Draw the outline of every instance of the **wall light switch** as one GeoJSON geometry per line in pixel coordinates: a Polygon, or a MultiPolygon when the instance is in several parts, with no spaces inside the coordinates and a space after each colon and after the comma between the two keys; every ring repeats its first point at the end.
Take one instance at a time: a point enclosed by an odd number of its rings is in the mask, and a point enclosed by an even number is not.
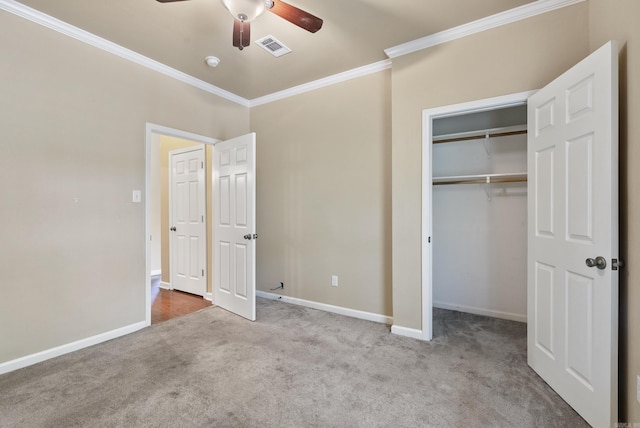
{"type": "Polygon", "coordinates": [[[336,275],[332,275],[331,280],[331,285],[337,287],[338,285],[338,276],[336,275]]]}
{"type": "Polygon", "coordinates": [[[141,190],[133,190],[132,195],[132,202],[136,203],[140,203],[141,201],[141,190]]]}

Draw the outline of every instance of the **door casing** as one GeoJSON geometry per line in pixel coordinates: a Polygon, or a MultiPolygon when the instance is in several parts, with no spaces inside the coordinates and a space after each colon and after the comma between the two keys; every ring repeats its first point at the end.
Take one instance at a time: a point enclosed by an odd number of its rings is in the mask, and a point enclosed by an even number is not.
{"type": "Polygon", "coordinates": [[[152,123],[146,123],[145,140],[145,187],[144,198],[145,220],[144,236],[145,242],[145,326],[151,325],[151,220],[151,206],[149,197],[151,190],[151,148],[153,144],[158,144],[159,136],[168,136],[210,145],[214,145],[221,140],[176,129],[152,123]]]}
{"type": "Polygon", "coordinates": [[[421,280],[422,298],[422,329],[420,335],[423,340],[431,340],[433,336],[432,320],[433,316],[432,245],[430,238],[432,234],[432,169],[433,119],[517,106],[526,104],[529,97],[537,91],[528,91],[508,95],[429,109],[423,110],[422,123],[422,223],[421,238],[422,276],[421,280]]]}

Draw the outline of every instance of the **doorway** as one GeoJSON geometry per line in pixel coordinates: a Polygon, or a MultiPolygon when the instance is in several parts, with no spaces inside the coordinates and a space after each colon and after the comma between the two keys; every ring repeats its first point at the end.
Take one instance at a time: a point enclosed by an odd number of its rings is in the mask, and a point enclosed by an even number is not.
{"type": "MultiPolygon", "coordinates": [[[[620,263],[618,253],[618,43],[610,41],[531,96],[520,94],[423,111],[423,336],[428,340],[432,338],[433,274],[433,186],[437,181],[433,175],[433,119],[468,112],[481,111],[516,103],[527,103],[527,218],[527,362],[553,389],[593,426],[610,426],[617,421],[618,287],[620,263]]],[[[487,186],[494,176],[485,174],[487,186]]]]}
{"type": "MultiPolygon", "coordinates": [[[[205,155],[205,183],[211,183],[212,169],[213,145],[220,140],[152,124],[147,124],[146,135],[146,177],[145,200],[147,248],[146,249],[146,324],[150,325],[154,321],[198,310],[211,304],[212,296],[210,275],[205,275],[205,286],[202,293],[203,297],[185,294],[173,290],[171,275],[171,258],[169,254],[170,229],[169,212],[169,151],[189,147],[204,147],[205,155]],[[152,318],[152,305],[161,293],[163,302],[157,301],[152,318]],[[167,296],[168,291],[177,296],[167,296]],[[165,191],[161,191],[164,185],[165,191]]],[[[209,238],[211,234],[212,191],[206,189],[205,237],[209,238]]],[[[204,267],[200,267],[200,272],[204,269],[206,273],[211,272],[211,256],[204,256],[204,267]]],[[[206,253],[211,255],[211,238],[207,240],[206,253]]]]}
{"type": "MultiPolygon", "coordinates": [[[[526,141],[523,154],[514,153],[511,149],[523,145],[517,139],[526,127],[526,114],[523,120],[520,113],[532,92],[525,92],[505,96],[425,110],[423,114],[423,196],[422,219],[423,240],[422,263],[422,334],[425,341],[433,338],[433,306],[521,321],[526,320],[526,310],[510,309],[492,309],[485,302],[484,307],[477,304],[477,299],[470,303],[456,303],[456,294],[461,295],[465,291],[450,289],[437,295],[438,301],[434,301],[434,247],[455,253],[456,247],[446,246],[446,236],[434,236],[434,219],[433,206],[435,195],[439,201],[453,208],[451,215],[447,214],[446,219],[450,227],[459,237],[462,246],[470,238],[476,241],[476,247],[490,240],[488,222],[477,228],[466,231],[450,223],[456,217],[467,216],[460,221],[471,221],[474,215],[489,217],[493,208],[507,201],[514,202],[514,198],[502,198],[491,205],[491,200],[496,198],[495,191],[499,190],[504,195],[513,195],[523,191],[521,182],[526,179],[526,141]],[[479,213],[457,206],[461,197],[466,206],[470,197],[476,198],[487,207],[479,213]],[[438,165],[439,169],[434,177],[434,157],[436,153],[449,161],[438,165]],[[504,141],[503,135],[516,141],[504,141]],[[495,189],[496,182],[506,183],[495,189]],[[438,187],[438,193],[434,195],[434,184],[438,187]],[[473,189],[462,185],[472,183],[473,189]],[[434,143],[439,147],[434,150],[434,143]]],[[[485,282],[495,279],[500,261],[484,252],[476,256],[450,258],[446,263],[451,267],[437,266],[441,269],[460,273],[462,265],[474,264],[487,277],[485,282]]],[[[524,217],[513,224],[515,229],[526,226],[526,200],[522,207],[515,206],[508,208],[516,212],[524,210],[524,217]]],[[[512,275],[518,278],[520,271],[526,272],[526,258],[517,269],[512,269],[512,275]]],[[[526,309],[526,276],[522,281],[522,303],[526,309]]],[[[526,234],[523,248],[520,252],[526,255],[526,234]]],[[[436,258],[437,264],[443,260],[436,258]]],[[[483,284],[487,289],[491,284],[483,284]]]]}
{"type": "Polygon", "coordinates": [[[208,276],[207,292],[204,297],[210,301],[215,297],[215,305],[252,321],[256,319],[255,309],[256,289],[256,259],[255,255],[257,234],[255,209],[256,201],[256,170],[255,165],[256,133],[251,133],[223,141],[153,124],[147,123],[146,130],[145,220],[146,262],[145,276],[146,294],[146,325],[151,325],[151,273],[157,271],[152,254],[158,253],[156,246],[158,236],[169,231],[169,225],[157,227],[152,219],[153,208],[152,203],[152,167],[153,150],[163,137],[177,138],[205,145],[207,160],[205,164],[209,166],[206,182],[212,184],[206,195],[208,200],[206,237],[209,241],[206,260],[208,276]]]}

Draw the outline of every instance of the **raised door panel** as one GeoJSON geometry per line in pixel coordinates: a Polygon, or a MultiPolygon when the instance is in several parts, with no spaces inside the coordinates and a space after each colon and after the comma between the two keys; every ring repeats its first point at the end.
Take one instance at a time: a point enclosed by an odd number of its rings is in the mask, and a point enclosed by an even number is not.
{"type": "Polygon", "coordinates": [[[565,366],[568,373],[579,382],[592,391],[593,367],[592,349],[594,345],[593,340],[593,289],[594,283],[592,278],[573,272],[567,272],[565,286],[565,298],[566,328],[565,332],[566,354],[565,366]]]}
{"type": "Polygon", "coordinates": [[[536,313],[535,338],[535,345],[550,358],[555,359],[554,332],[556,329],[554,324],[554,285],[555,267],[538,262],[535,268],[535,280],[534,309],[536,313]]]}
{"type": "Polygon", "coordinates": [[[566,202],[565,217],[567,240],[579,243],[593,243],[593,134],[589,133],[578,137],[566,142],[565,166],[566,172],[566,202]]]}

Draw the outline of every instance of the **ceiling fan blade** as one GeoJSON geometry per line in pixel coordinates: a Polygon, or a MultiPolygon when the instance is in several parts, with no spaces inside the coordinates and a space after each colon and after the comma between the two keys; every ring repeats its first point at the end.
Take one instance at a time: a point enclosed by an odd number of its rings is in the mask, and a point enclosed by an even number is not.
{"type": "Polygon", "coordinates": [[[249,46],[250,42],[250,23],[245,21],[234,20],[233,31],[233,46],[238,47],[241,51],[245,47],[249,46]]]}
{"type": "Polygon", "coordinates": [[[273,13],[294,24],[310,32],[315,33],[323,26],[323,20],[305,11],[279,0],[273,0],[273,5],[269,10],[273,13]]]}

